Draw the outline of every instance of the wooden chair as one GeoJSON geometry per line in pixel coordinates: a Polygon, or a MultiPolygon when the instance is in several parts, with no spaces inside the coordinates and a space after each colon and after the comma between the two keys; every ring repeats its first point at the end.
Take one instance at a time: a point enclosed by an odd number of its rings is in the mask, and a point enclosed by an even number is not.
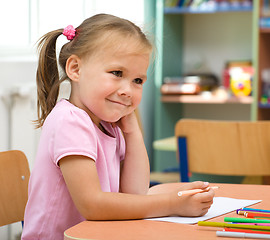
{"type": "Polygon", "coordinates": [[[177,139],[178,156],[180,163],[180,176],[182,182],[187,182],[191,173],[240,176],[264,176],[264,184],[270,184],[269,180],[270,172],[270,121],[242,122],[217,121],[205,120],[196,120],[184,119],[178,121],[175,126],[175,135],[177,139]]]}
{"type": "Polygon", "coordinates": [[[30,173],[28,162],[26,157],[24,153],[20,151],[16,150],[9,150],[11,151],[0,152],[0,226],[2,226],[21,221],[23,222],[24,216],[24,212],[28,196],[28,184],[30,173]]]}

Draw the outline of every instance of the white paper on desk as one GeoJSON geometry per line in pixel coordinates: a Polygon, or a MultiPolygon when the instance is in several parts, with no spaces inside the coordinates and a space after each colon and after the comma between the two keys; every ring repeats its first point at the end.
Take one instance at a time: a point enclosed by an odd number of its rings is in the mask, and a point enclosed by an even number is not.
{"type": "Polygon", "coordinates": [[[212,206],[210,208],[208,212],[204,216],[200,217],[171,217],[151,218],[146,220],[164,221],[178,223],[190,224],[194,224],[198,222],[198,221],[202,221],[216,217],[236,210],[240,208],[246,207],[262,201],[263,200],[247,200],[230,198],[222,197],[214,197],[212,206]]]}

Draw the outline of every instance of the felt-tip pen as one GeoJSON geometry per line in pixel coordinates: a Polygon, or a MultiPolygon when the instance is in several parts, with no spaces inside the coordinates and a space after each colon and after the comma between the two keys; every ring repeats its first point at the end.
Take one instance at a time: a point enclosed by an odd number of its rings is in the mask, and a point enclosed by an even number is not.
{"type": "Polygon", "coordinates": [[[224,222],[231,222],[246,223],[270,223],[270,220],[262,219],[246,218],[242,218],[228,217],[224,217],[224,222]]]}
{"type": "Polygon", "coordinates": [[[203,221],[199,221],[198,224],[198,226],[202,226],[215,227],[221,227],[226,228],[224,227],[233,228],[238,228],[247,229],[262,230],[266,230],[270,231],[270,227],[268,226],[249,225],[241,224],[234,224],[219,222],[213,222],[203,221]]]}
{"type": "Polygon", "coordinates": [[[245,214],[244,212],[244,216],[248,218],[259,218],[270,219],[270,214],[262,214],[258,213],[246,212],[245,214]]]}
{"type": "Polygon", "coordinates": [[[226,237],[243,238],[252,238],[257,239],[255,238],[260,239],[270,239],[270,235],[266,234],[249,233],[237,232],[231,232],[221,231],[217,231],[216,234],[219,237],[226,237]]]}
{"type": "Polygon", "coordinates": [[[270,233],[269,231],[259,230],[244,229],[228,228],[224,228],[223,231],[232,232],[238,232],[253,233],[266,234],[270,234],[270,233]]]}
{"type": "Polygon", "coordinates": [[[270,213],[270,210],[262,209],[248,208],[241,208],[243,209],[239,209],[237,210],[248,211],[263,212],[270,213]]]}

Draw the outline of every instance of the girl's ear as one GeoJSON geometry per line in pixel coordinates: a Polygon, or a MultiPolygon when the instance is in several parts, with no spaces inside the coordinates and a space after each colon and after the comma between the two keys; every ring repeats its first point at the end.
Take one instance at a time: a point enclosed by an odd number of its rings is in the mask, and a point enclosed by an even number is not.
{"type": "Polygon", "coordinates": [[[75,55],[71,55],[67,60],[66,65],[66,73],[70,80],[78,82],[79,81],[79,77],[80,71],[81,61],[79,57],[75,55]]]}

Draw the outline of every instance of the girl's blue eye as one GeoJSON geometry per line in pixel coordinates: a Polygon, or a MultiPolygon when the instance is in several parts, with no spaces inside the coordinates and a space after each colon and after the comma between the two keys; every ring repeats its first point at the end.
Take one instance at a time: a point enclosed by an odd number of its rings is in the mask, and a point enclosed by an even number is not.
{"type": "Polygon", "coordinates": [[[134,78],[134,82],[137,84],[141,84],[139,85],[143,84],[143,80],[140,78],[136,78],[135,80],[134,78]]]}
{"type": "Polygon", "coordinates": [[[111,71],[111,73],[117,77],[122,77],[122,71],[111,71]]]}

